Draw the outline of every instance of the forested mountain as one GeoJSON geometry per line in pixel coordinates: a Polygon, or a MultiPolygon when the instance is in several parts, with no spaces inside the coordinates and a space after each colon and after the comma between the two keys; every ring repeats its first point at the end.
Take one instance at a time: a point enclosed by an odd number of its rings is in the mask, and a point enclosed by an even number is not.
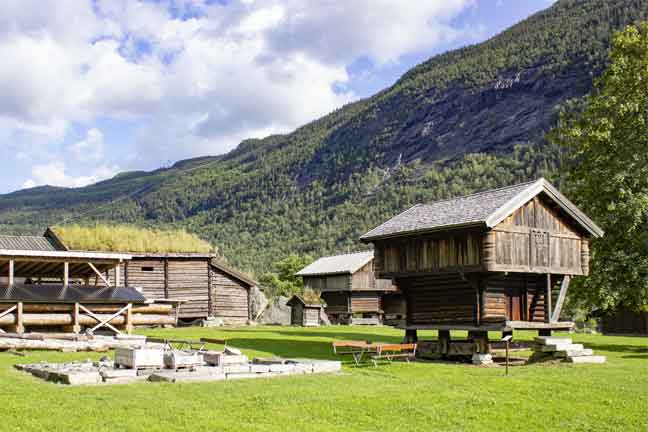
{"type": "Polygon", "coordinates": [[[47,225],[75,217],[75,223],[108,220],[154,226],[182,226],[213,242],[230,261],[243,269],[261,273],[273,261],[292,252],[315,255],[358,248],[357,239],[363,232],[412,204],[530,179],[543,175],[561,183],[557,175],[562,150],[548,145],[543,135],[556,124],[560,107],[591,92],[593,81],[606,64],[611,34],[628,24],[648,19],[648,0],[563,0],[487,41],[435,57],[409,71],[391,87],[370,98],[346,106],[287,135],[278,135],[258,140],[247,140],[227,155],[187,160],[157,171],[125,173],[107,181],[79,189],[41,187],[0,196],[0,230],[4,232],[39,232],[47,225]]]}

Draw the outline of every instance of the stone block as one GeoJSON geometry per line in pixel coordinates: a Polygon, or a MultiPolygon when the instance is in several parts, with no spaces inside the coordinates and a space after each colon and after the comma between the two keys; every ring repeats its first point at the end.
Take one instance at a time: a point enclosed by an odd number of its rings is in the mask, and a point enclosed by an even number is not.
{"type": "Polygon", "coordinates": [[[248,357],[244,355],[223,355],[221,359],[222,366],[241,364],[248,364],[248,357]]]}
{"type": "Polygon", "coordinates": [[[104,369],[99,372],[103,379],[107,380],[119,378],[136,378],[138,375],[137,370],[133,369],[104,369]]]}
{"type": "Polygon", "coordinates": [[[50,373],[50,380],[55,377],[55,381],[65,384],[72,385],[86,385],[99,384],[103,382],[101,375],[97,372],[72,372],[68,373],[62,372],[56,373],[50,373]]]}
{"type": "Polygon", "coordinates": [[[472,363],[475,365],[483,365],[492,364],[493,362],[491,354],[475,353],[472,357],[472,363]]]}
{"type": "Polygon", "coordinates": [[[249,367],[251,373],[266,373],[270,372],[270,366],[266,365],[256,364],[251,364],[249,367]]]}
{"type": "Polygon", "coordinates": [[[584,348],[582,344],[575,344],[569,343],[567,344],[552,344],[540,346],[540,351],[545,352],[563,351],[574,350],[581,350],[584,348]]]}
{"type": "Polygon", "coordinates": [[[240,379],[247,379],[258,378],[269,377],[272,375],[269,373],[228,373],[227,376],[227,380],[240,379]]]}
{"type": "Polygon", "coordinates": [[[209,365],[216,366],[221,366],[222,364],[222,358],[224,357],[224,353],[219,351],[207,351],[202,353],[204,362],[209,365]]]}
{"type": "Polygon", "coordinates": [[[606,363],[606,356],[595,355],[597,356],[583,356],[571,357],[567,357],[566,361],[571,363],[580,364],[601,364],[606,363]]]}
{"type": "Polygon", "coordinates": [[[342,367],[341,361],[314,360],[312,361],[313,368],[313,373],[324,373],[337,372],[341,371],[342,367]]]}
{"type": "Polygon", "coordinates": [[[591,349],[578,349],[574,350],[557,351],[553,354],[557,357],[573,357],[588,356],[592,356],[593,354],[593,350],[591,349]]]}
{"type": "Polygon", "coordinates": [[[227,374],[238,373],[250,373],[250,365],[246,363],[247,364],[238,364],[224,365],[223,368],[223,372],[227,374]]]}
{"type": "Polygon", "coordinates": [[[541,337],[537,337],[533,340],[538,343],[542,345],[571,344],[573,339],[569,338],[564,338],[549,336],[539,336],[541,337]]]}
{"type": "Polygon", "coordinates": [[[295,369],[293,364],[270,364],[272,365],[268,365],[269,369],[270,372],[277,373],[289,373],[294,372],[295,369]]]}

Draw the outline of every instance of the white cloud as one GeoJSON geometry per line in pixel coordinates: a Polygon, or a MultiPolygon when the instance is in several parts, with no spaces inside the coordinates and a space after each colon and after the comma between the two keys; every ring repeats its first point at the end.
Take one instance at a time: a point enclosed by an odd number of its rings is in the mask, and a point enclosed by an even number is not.
{"type": "Polygon", "coordinates": [[[47,168],[48,175],[31,175],[33,184],[78,185],[104,176],[93,173],[108,164],[124,166],[120,161],[103,162],[104,146],[115,145],[98,130],[97,121],[108,119],[118,129],[120,121],[138,125],[135,135],[119,138],[128,141],[126,153],[135,155],[132,163],[149,168],[167,160],[225,152],[246,138],[288,131],[357,98],[354,93],[334,91],[337,84],[349,83],[348,65],[358,58],[368,58],[379,64],[395,62],[404,54],[427,50],[463,34],[450,21],[474,0],[431,0],[427,1],[355,0],[351,2],[306,2],[299,0],[233,0],[223,4],[201,0],[146,2],[119,0],[7,0],[0,3],[0,52],[10,61],[0,62],[0,146],[18,147],[25,160],[34,159],[35,168],[47,168]],[[70,169],[60,162],[65,151],[95,164],[85,164],[86,174],[75,166],[70,169]],[[70,130],[89,129],[85,139],[70,144],[70,130]],[[37,155],[52,154],[46,161],[37,155]]]}
{"type": "Polygon", "coordinates": [[[87,131],[86,138],[73,144],[68,148],[76,160],[80,162],[99,161],[103,158],[104,154],[103,141],[103,133],[98,129],[92,128],[87,131]]]}
{"type": "Polygon", "coordinates": [[[111,167],[103,165],[95,169],[93,175],[89,176],[80,176],[76,177],[68,175],[65,163],[61,161],[53,161],[46,164],[36,165],[32,168],[31,173],[32,177],[26,180],[23,185],[25,188],[45,185],[65,187],[80,187],[95,183],[113,177],[118,171],[118,167],[111,167]]]}

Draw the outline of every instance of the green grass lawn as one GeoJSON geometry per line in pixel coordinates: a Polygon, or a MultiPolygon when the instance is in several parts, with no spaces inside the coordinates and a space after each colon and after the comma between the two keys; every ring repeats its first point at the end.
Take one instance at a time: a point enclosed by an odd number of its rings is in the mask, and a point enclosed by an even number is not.
{"type": "MultiPolygon", "coordinates": [[[[31,352],[25,358],[0,352],[0,431],[167,431],[186,430],[200,432],[223,431],[335,431],[528,430],[648,430],[648,339],[581,335],[573,335],[574,340],[608,357],[606,365],[533,365],[512,368],[510,377],[503,377],[504,369],[445,363],[396,363],[375,368],[345,365],[343,374],[302,376],[225,382],[178,384],[147,383],[124,385],[69,387],[43,382],[13,369],[13,363],[99,358],[101,354],[77,353],[31,352]]],[[[388,328],[336,327],[309,329],[282,327],[232,328],[213,329],[191,328],[149,331],[152,335],[183,338],[224,337],[251,356],[272,356],[331,358],[330,341],[336,339],[399,341],[403,332],[388,328]]],[[[533,333],[517,333],[517,338],[533,338],[533,333]]]]}

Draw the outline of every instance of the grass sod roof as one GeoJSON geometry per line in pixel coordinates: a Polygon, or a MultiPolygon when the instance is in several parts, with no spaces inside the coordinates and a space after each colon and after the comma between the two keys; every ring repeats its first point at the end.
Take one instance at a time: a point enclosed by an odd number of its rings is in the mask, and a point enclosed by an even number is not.
{"type": "Polygon", "coordinates": [[[49,227],[48,232],[52,233],[66,247],[71,250],[118,251],[126,251],[136,253],[191,253],[216,254],[216,248],[206,241],[193,234],[182,229],[172,230],[161,230],[138,227],[130,225],[97,225],[91,226],[68,225],[49,227]]]}

